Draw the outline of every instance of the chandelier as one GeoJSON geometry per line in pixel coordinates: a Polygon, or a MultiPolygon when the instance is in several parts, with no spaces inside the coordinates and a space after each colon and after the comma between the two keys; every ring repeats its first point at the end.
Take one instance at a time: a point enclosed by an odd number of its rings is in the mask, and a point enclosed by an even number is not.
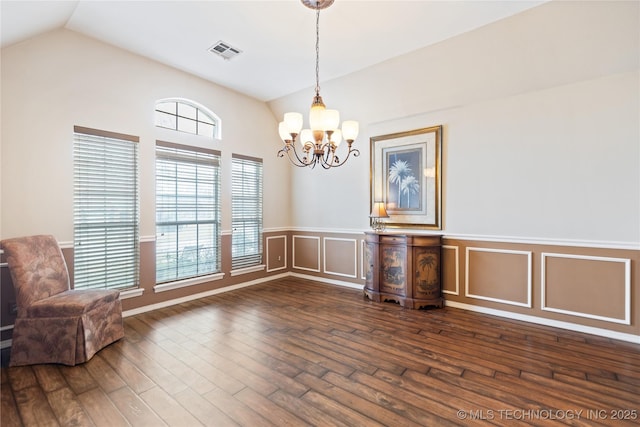
{"type": "Polygon", "coordinates": [[[344,121],[340,130],[340,116],[338,111],[327,109],[320,95],[319,76],[319,20],[320,10],[329,7],[335,0],[301,0],[304,5],[316,11],[316,63],[315,74],[316,80],[315,93],[309,115],[309,128],[303,130],[303,114],[295,112],[285,113],[283,121],[279,123],[279,134],[284,143],[284,147],[278,151],[278,157],[287,156],[293,165],[300,167],[314,167],[319,164],[326,169],[343,165],[352,153],[356,158],[360,151],[351,147],[358,134],[359,128],[358,121],[344,121]],[[348,150],[344,159],[339,158],[336,152],[343,139],[347,142],[348,150]],[[296,148],[296,139],[299,135],[300,148],[296,148]]]}

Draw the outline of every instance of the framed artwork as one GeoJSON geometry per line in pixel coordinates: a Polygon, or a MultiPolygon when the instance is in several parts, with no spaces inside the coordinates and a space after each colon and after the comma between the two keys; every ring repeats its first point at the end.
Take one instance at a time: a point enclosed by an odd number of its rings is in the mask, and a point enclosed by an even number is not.
{"type": "Polygon", "coordinates": [[[384,202],[389,217],[380,219],[387,227],[441,229],[441,167],[442,125],[391,134],[371,137],[371,159],[370,182],[371,189],[370,208],[374,202],[384,202]]]}

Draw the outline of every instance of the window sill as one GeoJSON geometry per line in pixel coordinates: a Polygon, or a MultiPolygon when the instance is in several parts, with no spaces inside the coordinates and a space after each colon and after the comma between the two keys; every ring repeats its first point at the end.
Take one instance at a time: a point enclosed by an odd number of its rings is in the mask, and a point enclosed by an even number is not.
{"type": "Polygon", "coordinates": [[[197,285],[204,283],[223,279],[225,275],[224,273],[217,273],[208,275],[196,277],[172,282],[159,284],[154,286],[154,292],[157,293],[168,291],[185,287],[197,285]]]}
{"type": "Polygon", "coordinates": [[[244,274],[246,274],[259,271],[264,271],[266,267],[266,265],[255,265],[257,266],[253,266],[235,270],[233,270],[229,273],[232,277],[244,274]]]}
{"type": "Polygon", "coordinates": [[[130,289],[126,290],[120,292],[120,297],[119,295],[120,300],[142,296],[144,292],[144,288],[138,288],[134,289],[130,289]]]}

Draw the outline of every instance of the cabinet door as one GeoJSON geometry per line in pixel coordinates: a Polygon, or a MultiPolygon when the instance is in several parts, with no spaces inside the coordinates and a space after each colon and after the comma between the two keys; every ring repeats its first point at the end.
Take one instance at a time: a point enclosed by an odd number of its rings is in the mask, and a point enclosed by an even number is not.
{"type": "Polygon", "coordinates": [[[441,297],[440,276],[440,247],[415,247],[413,254],[415,272],[414,289],[414,298],[421,299],[432,299],[441,297]]]}
{"type": "Polygon", "coordinates": [[[377,263],[375,260],[376,248],[376,244],[370,242],[366,242],[364,246],[364,264],[365,286],[368,289],[374,289],[374,268],[377,263]]]}
{"type": "Polygon", "coordinates": [[[407,269],[406,262],[406,246],[382,245],[381,248],[380,291],[397,295],[406,296],[406,273],[407,269]]]}

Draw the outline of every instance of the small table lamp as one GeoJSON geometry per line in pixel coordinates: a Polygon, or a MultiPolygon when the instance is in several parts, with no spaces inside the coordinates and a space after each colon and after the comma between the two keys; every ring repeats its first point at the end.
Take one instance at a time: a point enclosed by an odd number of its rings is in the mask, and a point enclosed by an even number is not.
{"type": "Polygon", "coordinates": [[[389,218],[385,207],[385,203],[381,201],[377,201],[373,203],[372,210],[370,215],[371,221],[371,226],[374,231],[379,232],[384,231],[386,224],[385,222],[381,221],[381,218],[389,218]]]}

